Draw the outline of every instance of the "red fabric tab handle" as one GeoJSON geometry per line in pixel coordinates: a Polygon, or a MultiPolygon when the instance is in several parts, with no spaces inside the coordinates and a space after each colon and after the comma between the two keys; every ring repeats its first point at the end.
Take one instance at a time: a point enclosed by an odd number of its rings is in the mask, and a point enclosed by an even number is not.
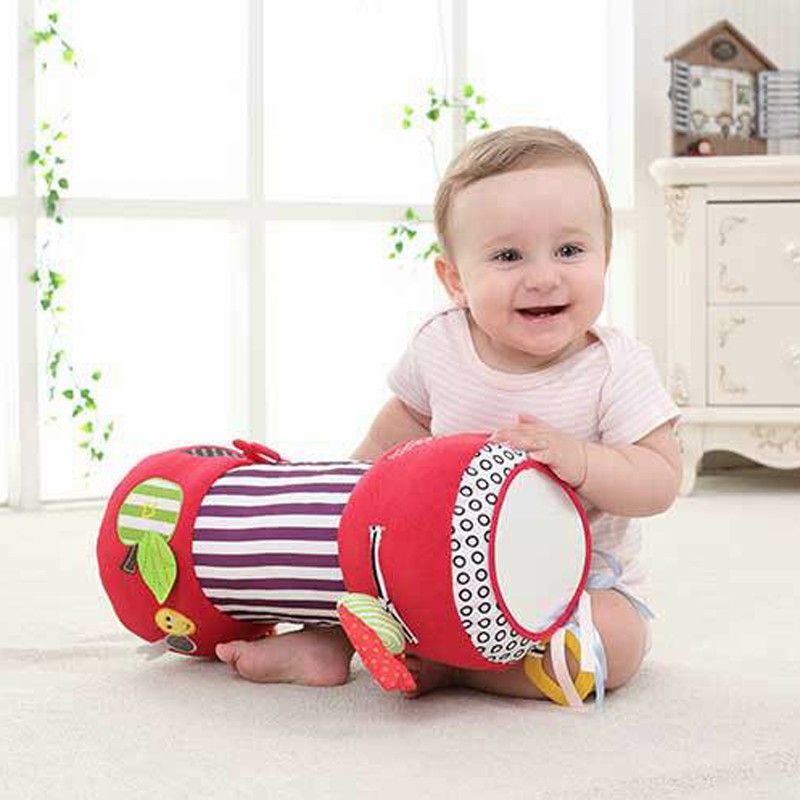
{"type": "Polygon", "coordinates": [[[275,451],[261,444],[254,442],[247,442],[240,439],[233,440],[233,445],[242,452],[245,457],[255,463],[279,463],[283,462],[282,457],[275,451]]]}

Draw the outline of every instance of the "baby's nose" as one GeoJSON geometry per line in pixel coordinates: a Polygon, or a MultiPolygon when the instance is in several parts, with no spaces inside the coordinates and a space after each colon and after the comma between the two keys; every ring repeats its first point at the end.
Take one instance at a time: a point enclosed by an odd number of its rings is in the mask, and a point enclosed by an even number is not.
{"type": "Polygon", "coordinates": [[[530,264],[526,269],[524,281],[526,288],[534,290],[543,291],[548,290],[558,285],[560,279],[557,265],[552,263],[550,260],[542,259],[530,264]]]}

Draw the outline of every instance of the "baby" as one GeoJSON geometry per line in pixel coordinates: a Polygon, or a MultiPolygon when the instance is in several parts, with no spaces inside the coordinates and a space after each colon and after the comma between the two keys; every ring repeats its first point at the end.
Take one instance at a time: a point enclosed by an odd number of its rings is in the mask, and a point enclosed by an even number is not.
{"type": "MultiPolygon", "coordinates": [[[[607,191],[592,159],[580,145],[555,130],[514,126],[473,139],[450,164],[435,198],[435,224],[442,253],[435,270],[454,305],[423,323],[388,379],[394,395],[380,411],[353,457],[371,461],[399,442],[431,435],[489,431],[494,441],[510,443],[548,466],[580,495],[591,526],[594,545],[589,581],[593,618],[606,651],[608,690],[623,685],[636,674],[649,646],[649,628],[638,518],[667,510],[677,494],[681,476],[679,449],[674,430],[679,411],[662,387],[648,349],[624,333],[595,324],[603,306],[605,278],[612,244],[612,217],[607,191]]],[[[353,650],[340,629],[308,629],[254,642],[233,642],[217,646],[217,655],[244,677],[255,681],[334,685],[347,681],[353,650]]],[[[530,680],[522,662],[507,671],[469,671],[409,657],[409,667],[419,684],[415,696],[443,686],[458,685],[504,695],[552,699],[553,667],[549,652],[542,661],[545,678],[530,680]]],[[[574,678],[579,663],[570,655],[569,668],[574,678]]]]}

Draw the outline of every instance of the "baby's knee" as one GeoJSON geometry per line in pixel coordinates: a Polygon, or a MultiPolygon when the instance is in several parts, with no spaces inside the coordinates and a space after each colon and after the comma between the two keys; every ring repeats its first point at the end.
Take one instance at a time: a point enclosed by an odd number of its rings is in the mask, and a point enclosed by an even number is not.
{"type": "Polygon", "coordinates": [[[625,684],[637,673],[644,657],[646,642],[646,624],[639,613],[625,596],[618,592],[611,590],[593,592],[592,608],[594,621],[604,645],[608,670],[605,688],[612,690],[625,684]]]}

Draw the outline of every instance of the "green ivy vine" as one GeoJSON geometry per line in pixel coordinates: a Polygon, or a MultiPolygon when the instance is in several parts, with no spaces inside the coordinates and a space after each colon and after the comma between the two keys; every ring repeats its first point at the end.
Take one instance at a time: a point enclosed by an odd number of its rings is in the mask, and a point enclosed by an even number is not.
{"type": "MultiPolygon", "coordinates": [[[[49,316],[50,334],[46,369],[48,401],[68,406],[79,438],[78,447],[86,453],[90,465],[103,460],[106,446],[114,430],[114,421],[105,423],[101,420],[94,391],[102,376],[100,370],[92,370],[88,379],[77,369],[63,342],[63,321],[66,310],[61,299],[61,293],[67,279],[48,258],[52,237],[48,234],[41,245],[37,267],[28,277],[37,287],[37,298],[41,311],[49,316]]],[[[55,125],[45,119],[38,123],[36,148],[28,152],[26,160],[44,190],[42,199],[48,225],[64,225],[62,206],[63,193],[70,188],[66,172],[65,143],[68,136],[63,124],[55,125]]],[[[47,73],[49,52],[56,48],[63,64],[72,68],[77,66],[74,50],[58,30],[59,16],[56,11],[47,14],[47,27],[33,32],[32,36],[41,72],[47,73]]]]}
{"type": "MultiPolygon", "coordinates": [[[[435,157],[436,145],[436,132],[443,118],[443,112],[462,111],[465,126],[473,125],[482,130],[490,129],[490,123],[482,112],[486,97],[477,93],[472,85],[468,83],[463,86],[461,92],[453,95],[439,94],[430,86],[427,91],[427,104],[418,109],[406,104],[403,110],[402,127],[406,130],[422,126],[432,152],[437,179],[441,179],[435,157]]],[[[403,217],[390,229],[389,234],[392,240],[392,248],[388,255],[391,260],[407,254],[419,232],[419,226],[422,220],[414,208],[410,207],[405,210],[403,217]]],[[[416,259],[427,260],[440,254],[442,250],[435,239],[418,249],[414,255],[416,259]]]]}

